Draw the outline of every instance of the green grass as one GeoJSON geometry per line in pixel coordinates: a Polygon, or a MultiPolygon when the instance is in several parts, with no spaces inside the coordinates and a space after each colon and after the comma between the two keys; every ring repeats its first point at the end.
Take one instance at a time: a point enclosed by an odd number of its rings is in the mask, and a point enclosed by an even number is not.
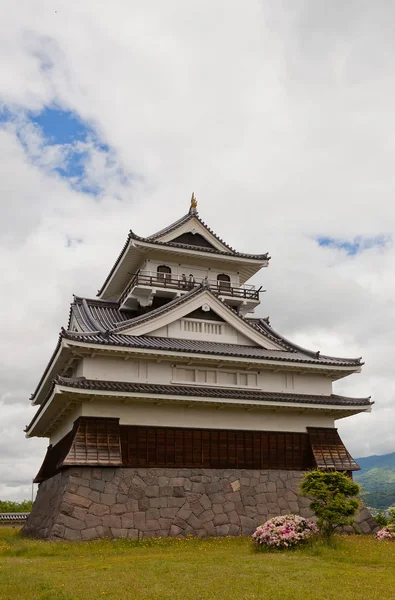
{"type": "Polygon", "coordinates": [[[373,537],[357,536],[336,538],[335,547],[326,547],[321,544],[289,552],[256,552],[248,538],[184,539],[157,539],[138,542],[128,540],[79,542],[48,542],[22,539],[15,529],[0,528],[0,600],[89,600],[103,598],[114,600],[190,600],[271,599],[288,600],[378,600],[395,598],[395,543],[376,541],[373,537]]]}

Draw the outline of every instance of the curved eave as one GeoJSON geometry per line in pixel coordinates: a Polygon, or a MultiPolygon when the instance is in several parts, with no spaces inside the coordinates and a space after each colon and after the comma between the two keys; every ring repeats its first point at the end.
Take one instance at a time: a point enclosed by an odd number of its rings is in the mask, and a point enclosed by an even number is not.
{"type": "MultiPolygon", "coordinates": [[[[57,419],[61,408],[64,413],[70,405],[79,404],[85,400],[114,398],[123,402],[146,402],[177,403],[200,406],[230,407],[242,409],[255,409],[306,412],[323,412],[331,414],[337,419],[365,412],[370,412],[373,403],[366,399],[349,399],[353,404],[346,404],[331,403],[331,397],[323,396],[322,403],[312,403],[307,395],[293,395],[300,396],[292,401],[281,401],[282,394],[278,394],[279,399],[260,400],[243,398],[243,394],[229,398],[217,396],[220,390],[215,390],[215,396],[202,396],[196,387],[196,395],[176,393],[173,388],[173,393],[145,391],[131,391],[95,389],[94,386],[87,388],[59,384],[54,380],[46,399],[40,407],[30,423],[25,429],[26,437],[41,436],[46,436],[51,426],[57,419]],[[356,400],[360,400],[361,404],[354,403],[356,400]]],[[[116,382],[103,382],[109,384],[116,382]]],[[[121,382],[115,383],[122,386],[121,382]]],[[[223,390],[225,396],[227,390],[223,390]]],[[[123,384],[126,388],[128,383],[123,384]]],[[[170,386],[176,388],[181,386],[170,386]]],[[[167,389],[169,386],[162,386],[167,389]]]]}

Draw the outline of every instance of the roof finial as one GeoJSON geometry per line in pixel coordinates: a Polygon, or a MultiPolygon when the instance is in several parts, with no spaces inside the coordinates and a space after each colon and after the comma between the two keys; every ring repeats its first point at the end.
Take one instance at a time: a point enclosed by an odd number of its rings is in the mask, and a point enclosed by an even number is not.
{"type": "Polygon", "coordinates": [[[193,191],[191,198],[190,211],[190,212],[194,214],[196,214],[197,210],[197,201],[193,191]]]}

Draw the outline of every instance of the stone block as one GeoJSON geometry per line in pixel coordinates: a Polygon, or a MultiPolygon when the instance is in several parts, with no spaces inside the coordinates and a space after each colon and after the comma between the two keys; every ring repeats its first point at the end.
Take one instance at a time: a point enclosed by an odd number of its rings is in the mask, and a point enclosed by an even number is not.
{"type": "Polygon", "coordinates": [[[193,513],[187,505],[185,505],[178,511],[177,516],[178,517],[185,520],[186,519],[193,513]]]}
{"type": "Polygon", "coordinates": [[[97,491],[99,492],[103,492],[105,487],[105,482],[100,479],[92,479],[90,482],[90,486],[91,490],[97,491]]]}
{"type": "Polygon", "coordinates": [[[206,485],[206,490],[205,490],[208,495],[220,492],[222,492],[222,485],[218,482],[215,483],[211,482],[206,485]]]}
{"type": "Polygon", "coordinates": [[[97,532],[95,528],[93,526],[92,528],[88,528],[81,531],[81,539],[84,540],[94,539],[99,537],[97,532]]]}
{"type": "Polygon", "coordinates": [[[159,496],[162,497],[167,497],[172,496],[173,492],[173,488],[170,486],[164,486],[159,488],[159,496]]]}
{"type": "Polygon", "coordinates": [[[170,478],[165,476],[160,476],[158,480],[159,487],[161,488],[169,485],[170,478]]]}
{"type": "Polygon", "coordinates": [[[161,517],[174,519],[179,509],[177,508],[179,507],[171,507],[169,508],[161,508],[160,511],[160,515],[161,517]]]}
{"type": "Polygon", "coordinates": [[[204,522],[203,527],[208,535],[211,536],[215,536],[216,534],[216,529],[212,521],[209,521],[205,523],[204,522]]]}
{"type": "Polygon", "coordinates": [[[289,507],[291,514],[299,514],[299,506],[297,502],[290,502],[289,505],[289,507]]]}
{"type": "Polygon", "coordinates": [[[179,498],[169,497],[168,500],[168,507],[179,507],[179,508],[185,504],[186,499],[184,498],[179,498]]]}
{"type": "Polygon", "coordinates": [[[64,538],[65,528],[66,530],[65,526],[59,523],[54,523],[56,524],[52,527],[51,536],[59,538],[64,538]]]}
{"type": "Polygon", "coordinates": [[[268,481],[266,485],[267,492],[276,492],[276,484],[272,481],[268,481]]]}
{"type": "Polygon", "coordinates": [[[222,504],[213,504],[212,507],[211,507],[215,515],[216,514],[220,514],[224,512],[224,510],[222,504]]]}
{"type": "Polygon", "coordinates": [[[116,502],[120,504],[124,504],[128,501],[128,497],[126,494],[118,493],[116,495],[116,502]]]}
{"type": "Polygon", "coordinates": [[[204,494],[200,497],[199,501],[205,510],[207,510],[211,508],[212,503],[206,494],[204,494]]]}
{"type": "Polygon", "coordinates": [[[138,539],[138,537],[139,533],[137,529],[128,529],[128,538],[131,539],[138,539]]]}
{"type": "Polygon", "coordinates": [[[213,519],[213,522],[215,526],[223,525],[225,524],[229,524],[230,520],[230,518],[228,515],[224,514],[216,514],[213,519]]]}
{"type": "Polygon", "coordinates": [[[222,504],[226,502],[225,494],[222,492],[218,492],[216,493],[210,494],[209,497],[212,503],[215,503],[222,504]]]}
{"type": "Polygon", "coordinates": [[[257,505],[257,501],[255,497],[253,496],[243,496],[243,500],[242,501],[245,507],[246,506],[255,506],[257,505]]]}
{"type": "Polygon", "coordinates": [[[200,519],[192,513],[188,518],[187,521],[190,526],[194,529],[197,530],[201,528],[202,528],[202,523],[200,519]]]}
{"type": "Polygon", "coordinates": [[[91,490],[90,487],[80,486],[78,486],[77,491],[77,495],[91,499],[90,494],[91,494],[91,490]]]}
{"type": "Polygon", "coordinates": [[[100,499],[102,504],[104,505],[111,506],[115,504],[116,502],[116,497],[114,494],[110,494],[102,493],[100,499]]]}
{"type": "Polygon", "coordinates": [[[206,510],[201,514],[199,516],[200,521],[204,524],[205,524],[208,522],[213,520],[215,515],[211,509],[207,510],[206,510]]]}
{"type": "Polygon", "coordinates": [[[285,492],[285,496],[284,494],[285,499],[289,502],[297,502],[298,498],[298,497],[294,492],[289,490],[290,491],[285,492]]]}
{"type": "Polygon", "coordinates": [[[191,487],[192,492],[197,493],[202,493],[202,495],[205,491],[205,485],[202,483],[192,483],[192,489],[191,487]]]}
{"type": "Polygon", "coordinates": [[[74,506],[72,512],[71,516],[76,519],[78,519],[84,521],[86,517],[88,510],[89,509],[78,506],[74,506]]]}
{"type": "Polygon", "coordinates": [[[173,521],[173,519],[160,517],[158,520],[159,523],[162,531],[165,530],[169,531],[170,528],[173,521]]]}
{"type": "Polygon", "coordinates": [[[100,539],[101,538],[112,538],[112,533],[110,527],[100,525],[95,528],[100,539]]]}
{"type": "Polygon", "coordinates": [[[186,492],[183,486],[174,486],[173,489],[173,496],[176,497],[185,497],[186,493],[186,492]]]}
{"type": "Polygon", "coordinates": [[[288,509],[288,504],[287,500],[283,497],[279,497],[278,500],[278,505],[280,508],[281,509],[288,509]]]}
{"type": "Polygon", "coordinates": [[[127,538],[128,536],[128,530],[123,528],[111,528],[111,530],[113,538],[127,538]]]}
{"type": "Polygon", "coordinates": [[[92,515],[102,516],[106,514],[109,514],[110,510],[109,506],[105,506],[107,505],[93,503],[88,510],[88,514],[94,514],[92,515]]]}
{"type": "Polygon", "coordinates": [[[157,485],[150,485],[145,488],[145,494],[147,498],[155,498],[159,496],[159,486],[157,485]]]}
{"type": "Polygon", "coordinates": [[[154,519],[150,519],[146,518],[146,522],[145,529],[147,531],[154,531],[161,528],[158,520],[154,519]]]}
{"type": "Polygon", "coordinates": [[[234,502],[233,502],[228,501],[224,503],[223,508],[224,512],[229,512],[233,510],[234,510],[235,506],[234,502]]]}
{"type": "Polygon", "coordinates": [[[121,517],[117,515],[104,515],[102,518],[102,525],[111,528],[121,528],[121,517]]]}
{"type": "Polygon", "coordinates": [[[235,536],[240,535],[241,529],[240,531],[240,526],[236,524],[231,524],[229,528],[229,530],[228,535],[233,536],[235,536]]]}
{"type": "Polygon", "coordinates": [[[250,486],[251,482],[250,478],[246,477],[241,477],[240,480],[240,485],[243,486],[250,486]]]}
{"type": "Polygon", "coordinates": [[[229,512],[229,519],[231,524],[235,524],[239,525],[240,523],[240,517],[238,513],[234,510],[234,511],[229,512]]]}
{"type": "Polygon", "coordinates": [[[87,528],[92,528],[97,526],[101,524],[101,517],[96,516],[88,513],[85,518],[85,521],[87,528]]]}
{"type": "Polygon", "coordinates": [[[239,491],[234,491],[225,494],[226,500],[230,501],[235,502],[241,501],[241,495],[239,491]]]}
{"type": "Polygon", "coordinates": [[[183,486],[184,482],[184,477],[171,477],[170,480],[169,485],[172,486],[183,486]]]}
{"type": "Polygon", "coordinates": [[[103,468],[102,469],[102,479],[105,481],[111,481],[113,478],[115,474],[115,469],[113,468],[105,467],[103,468]]]}
{"type": "Polygon", "coordinates": [[[171,537],[175,537],[179,536],[182,532],[182,529],[179,527],[173,524],[170,528],[169,534],[171,537]]]}
{"type": "Polygon", "coordinates": [[[111,514],[116,514],[118,515],[123,514],[128,511],[125,504],[121,504],[117,503],[113,505],[112,505],[110,509],[111,514]]]}
{"type": "Polygon", "coordinates": [[[86,525],[84,521],[77,519],[74,518],[67,515],[61,514],[59,518],[60,523],[64,525],[68,530],[74,530],[81,531],[81,530],[86,528],[86,525]]]}
{"type": "Polygon", "coordinates": [[[66,528],[64,532],[64,534],[63,539],[71,541],[76,541],[81,540],[81,530],[72,529],[70,528],[66,528]]]}
{"type": "Polygon", "coordinates": [[[174,524],[184,530],[187,528],[188,524],[185,520],[177,516],[176,516],[174,520],[174,524]]]}
{"type": "Polygon", "coordinates": [[[145,528],[145,512],[136,512],[133,517],[134,519],[134,527],[139,530],[144,530],[145,528]]]}
{"type": "Polygon", "coordinates": [[[104,492],[106,494],[111,494],[116,495],[118,491],[118,487],[112,482],[107,482],[105,483],[104,492]]]}
{"type": "Polygon", "coordinates": [[[157,508],[151,508],[146,511],[146,519],[158,519],[160,516],[160,510],[157,508]]]}
{"type": "Polygon", "coordinates": [[[134,518],[132,517],[127,517],[123,515],[121,515],[121,527],[125,529],[132,529],[134,526],[134,518]]]}
{"type": "Polygon", "coordinates": [[[155,508],[166,508],[168,504],[168,501],[166,497],[160,497],[158,498],[151,498],[149,501],[150,507],[155,508]]]}
{"type": "Polygon", "coordinates": [[[100,501],[100,492],[95,490],[90,490],[89,499],[92,500],[92,503],[99,503],[100,501]]]}
{"type": "Polygon", "coordinates": [[[151,505],[152,498],[144,497],[139,500],[138,501],[138,506],[140,511],[144,511],[148,509],[151,505]]]}
{"type": "Polygon", "coordinates": [[[88,508],[92,503],[92,501],[88,498],[83,497],[76,494],[72,494],[68,492],[66,492],[63,498],[64,502],[73,506],[78,506],[88,508]]]}
{"type": "Polygon", "coordinates": [[[226,536],[229,534],[230,526],[229,524],[224,524],[216,527],[216,535],[221,536],[226,536]]]}

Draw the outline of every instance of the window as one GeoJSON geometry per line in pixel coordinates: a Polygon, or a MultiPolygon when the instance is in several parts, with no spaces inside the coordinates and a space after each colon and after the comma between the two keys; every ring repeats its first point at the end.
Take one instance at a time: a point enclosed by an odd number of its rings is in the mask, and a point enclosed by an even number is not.
{"type": "Polygon", "coordinates": [[[223,290],[229,290],[231,286],[231,283],[230,276],[226,274],[219,274],[217,277],[217,285],[220,291],[223,290]]]}
{"type": "Polygon", "coordinates": [[[158,280],[162,280],[169,281],[171,280],[171,268],[165,265],[161,265],[157,267],[157,276],[158,280]]]}

